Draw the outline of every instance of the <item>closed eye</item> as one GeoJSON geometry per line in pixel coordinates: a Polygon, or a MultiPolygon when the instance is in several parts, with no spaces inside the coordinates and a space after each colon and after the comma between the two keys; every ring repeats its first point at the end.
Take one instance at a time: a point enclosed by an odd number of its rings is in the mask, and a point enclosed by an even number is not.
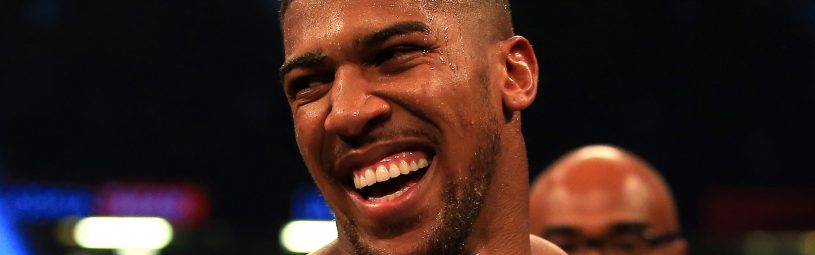
{"type": "Polygon", "coordinates": [[[291,101],[304,101],[302,103],[313,101],[321,97],[326,88],[332,83],[331,79],[323,76],[305,76],[292,79],[287,87],[287,95],[291,101]]]}
{"type": "Polygon", "coordinates": [[[375,63],[378,65],[384,65],[403,62],[410,60],[418,54],[425,53],[427,52],[425,48],[421,46],[410,44],[403,44],[390,47],[385,49],[378,54],[375,63]]]}

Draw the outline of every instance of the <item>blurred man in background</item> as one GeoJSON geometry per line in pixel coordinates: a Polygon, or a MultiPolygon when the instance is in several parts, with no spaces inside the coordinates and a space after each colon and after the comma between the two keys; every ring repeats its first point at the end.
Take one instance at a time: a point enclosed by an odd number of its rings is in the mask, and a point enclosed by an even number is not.
{"type": "Polygon", "coordinates": [[[533,102],[537,91],[538,65],[529,40],[513,34],[508,2],[492,0],[438,1],[392,0],[340,1],[296,0],[281,2],[281,18],[284,40],[285,63],[280,68],[283,84],[292,112],[298,146],[311,175],[336,215],[339,239],[318,252],[328,254],[558,254],[562,252],[528,233],[528,169],[524,141],[521,133],[520,112],[533,102]]]}
{"type": "Polygon", "coordinates": [[[532,234],[539,235],[553,242],[570,254],[663,254],[680,255],[686,253],[686,243],[681,236],[674,201],[666,184],[659,174],[647,163],[631,153],[616,147],[600,145],[582,147],[564,156],[543,172],[533,184],[530,200],[530,229],[532,234]]]}

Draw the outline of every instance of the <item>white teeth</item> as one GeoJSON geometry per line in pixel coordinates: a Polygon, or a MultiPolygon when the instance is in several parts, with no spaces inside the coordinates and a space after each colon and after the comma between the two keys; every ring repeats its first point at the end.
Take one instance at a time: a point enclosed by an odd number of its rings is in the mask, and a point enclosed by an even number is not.
{"type": "Polygon", "coordinates": [[[399,169],[401,174],[407,174],[411,172],[411,168],[410,167],[407,163],[406,161],[402,160],[399,165],[399,169]]]}
{"type": "Polygon", "coordinates": [[[425,158],[421,158],[418,163],[418,167],[421,168],[427,167],[429,164],[428,162],[425,158]]]}
{"type": "Polygon", "coordinates": [[[388,170],[387,169],[385,166],[379,166],[376,171],[376,181],[378,182],[382,182],[387,180],[390,179],[388,170]]]}
{"type": "Polygon", "coordinates": [[[400,196],[408,189],[414,185],[416,184],[414,183],[409,185],[404,188],[393,193],[382,197],[376,198],[372,197],[368,198],[370,200],[375,202],[390,201],[400,196]]]}
{"type": "Polygon", "coordinates": [[[390,201],[394,199],[396,197],[394,192],[394,194],[387,195],[383,197],[375,198],[372,197],[368,199],[371,201],[376,202],[390,201]]]}
{"type": "Polygon", "coordinates": [[[377,180],[374,171],[371,169],[367,169],[365,172],[365,176],[366,186],[370,186],[377,182],[377,180]]]}
{"type": "MultiPolygon", "coordinates": [[[[394,162],[387,165],[386,164],[380,165],[375,168],[368,168],[361,172],[353,173],[353,184],[356,189],[361,189],[365,187],[370,186],[378,182],[383,182],[401,175],[406,175],[429,166],[429,161],[424,158],[420,158],[418,162],[414,160],[409,163],[402,159],[398,164],[394,162]]],[[[386,196],[378,199],[385,199],[389,196],[386,196]]]]}
{"type": "Polygon", "coordinates": [[[358,180],[359,185],[358,189],[367,186],[366,179],[364,175],[364,174],[359,176],[359,182],[358,180]]]}
{"type": "Polygon", "coordinates": [[[389,169],[389,176],[390,178],[394,178],[400,175],[400,173],[399,169],[396,164],[391,163],[389,169]]]}

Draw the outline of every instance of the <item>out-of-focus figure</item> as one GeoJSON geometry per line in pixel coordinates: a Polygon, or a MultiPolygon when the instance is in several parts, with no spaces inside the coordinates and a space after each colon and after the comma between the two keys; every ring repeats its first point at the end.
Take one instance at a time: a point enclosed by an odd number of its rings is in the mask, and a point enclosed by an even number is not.
{"type": "Polygon", "coordinates": [[[680,234],[675,204],[668,187],[662,178],[648,163],[631,153],[616,147],[604,145],[593,145],[578,149],[560,158],[536,179],[531,189],[530,206],[530,230],[532,234],[539,235],[553,242],[570,254],[686,254],[687,244],[680,234]]]}

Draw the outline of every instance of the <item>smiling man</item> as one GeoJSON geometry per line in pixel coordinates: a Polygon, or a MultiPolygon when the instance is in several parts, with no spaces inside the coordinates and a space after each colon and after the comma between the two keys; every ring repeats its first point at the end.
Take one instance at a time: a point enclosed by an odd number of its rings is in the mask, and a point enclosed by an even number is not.
{"type": "Polygon", "coordinates": [[[343,1],[294,0],[281,2],[281,20],[284,38],[285,61],[280,70],[285,92],[292,110],[298,146],[311,175],[336,215],[339,239],[317,253],[341,254],[561,254],[549,244],[528,235],[528,173],[525,146],[521,131],[520,112],[535,100],[538,80],[538,64],[531,46],[525,38],[513,34],[508,2],[493,0],[432,1],[428,0],[353,0],[343,1]]]}

